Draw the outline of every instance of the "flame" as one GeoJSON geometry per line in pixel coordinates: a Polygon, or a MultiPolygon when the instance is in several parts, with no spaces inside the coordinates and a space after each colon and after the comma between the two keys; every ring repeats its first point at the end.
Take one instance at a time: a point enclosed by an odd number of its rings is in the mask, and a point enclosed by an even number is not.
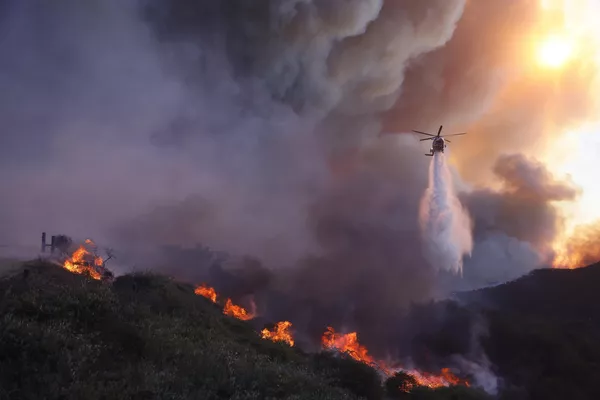
{"type": "Polygon", "coordinates": [[[233,304],[232,299],[227,299],[223,312],[225,315],[232,316],[238,319],[246,321],[254,318],[254,314],[249,312],[244,308],[240,306],[233,304]]]}
{"type": "MultiPolygon", "coordinates": [[[[443,368],[439,375],[437,375],[421,372],[415,370],[403,371],[415,379],[417,385],[433,389],[444,387],[463,385],[469,387],[470,385],[467,380],[462,380],[454,375],[449,368],[443,368]]],[[[412,385],[408,384],[400,389],[408,393],[412,390],[412,385]]]]}
{"type": "Polygon", "coordinates": [[[217,298],[217,294],[214,288],[212,287],[206,286],[204,283],[196,288],[194,292],[196,295],[200,295],[210,300],[214,303],[216,303],[217,298]]]}
{"type": "Polygon", "coordinates": [[[282,341],[288,344],[293,347],[294,345],[294,341],[292,335],[289,330],[292,325],[292,323],[288,321],[282,321],[275,324],[274,330],[270,331],[266,328],[261,331],[261,335],[263,339],[267,339],[271,340],[275,342],[282,341]]]}
{"type": "MultiPolygon", "coordinates": [[[[253,311],[249,312],[244,308],[240,306],[233,304],[232,300],[228,298],[224,307],[223,312],[226,315],[231,316],[244,321],[250,320],[254,318],[256,313],[254,301],[252,301],[252,305],[253,311]]],[[[210,300],[214,303],[218,302],[217,301],[217,293],[215,289],[203,283],[199,286],[195,288],[194,293],[198,295],[202,296],[210,300]]]]}
{"type": "MultiPolygon", "coordinates": [[[[438,375],[402,368],[389,368],[385,362],[375,359],[368,353],[368,349],[359,343],[357,331],[345,334],[337,333],[332,327],[328,327],[322,336],[321,342],[324,348],[347,354],[355,360],[373,366],[388,376],[392,376],[396,371],[402,371],[414,378],[417,385],[432,388],[446,387],[460,385],[470,386],[468,381],[460,379],[451,372],[449,368],[444,368],[438,375]]],[[[281,321],[275,324],[273,331],[265,328],[261,332],[261,337],[275,342],[282,341],[293,347],[295,343],[290,329],[293,324],[289,321],[281,321]]],[[[255,318],[255,310],[249,312],[241,306],[236,305],[228,298],[223,310],[224,314],[246,321],[255,318]]],[[[195,294],[205,297],[216,303],[217,294],[214,288],[202,284],[195,289],[195,294]]],[[[413,388],[411,384],[406,384],[401,389],[408,393],[413,388]]]]}
{"type": "MultiPolygon", "coordinates": [[[[389,376],[393,375],[396,371],[402,371],[415,379],[417,385],[434,389],[436,388],[460,385],[469,386],[468,381],[458,378],[451,372],[449,368],[443,368],[439,375],[432,374],[403,368],[391,368],[387,366],[385,362],[377,360],[370,356],[366,347],[359,344],[357,333],[353,332],[346,334],[336,333],[332,327],[328,327],[322,338],[322,344],[324,348],[347,354],[356,360],[373,366],[389,376]]],[[[413,389],[411,384],[408,384],[401,388],[404,392],[408,392],[413,389]]]]}
{"type": "Polygon", "coordinates": [[[328,327],[322,338],[322,344],[325,348],[343,353],[346,353],[355,360],[369,364],[376,364],[375,360],[369,355],[366,347],[359,344],[357,334],[356,332],[345,334],[336,333],[332,327],[328,327]]]}
{"type": "Polygon", "coordinates": [[[86,239],[83,245],[80,246],[72,255],[72,256],[63,263],[63,268],[73,273],[80,274],[88,273],[93,279],[100,280],[102,277],[98,269],[103,267],[103,259],[90,253],[84,245],[96,245],[90,239],[86,239]]]}

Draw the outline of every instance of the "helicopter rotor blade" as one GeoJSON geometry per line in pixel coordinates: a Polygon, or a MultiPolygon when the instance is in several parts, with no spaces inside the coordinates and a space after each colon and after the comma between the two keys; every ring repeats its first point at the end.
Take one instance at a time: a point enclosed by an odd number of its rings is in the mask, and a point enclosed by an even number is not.
{"type": "Polygon", "coordinates": [[[451,134],[447,135],[443,135],[442,137],[446,137],[455,136],[464,135],[468,133],[464,132],[463,133],[451,134]]]}
{"type": "Polygon", "coordinates": [[[432,140],[435,138],[432,137],[430,138],[428,138],[420,139],[420,141],[432,140]]]}
{"type": "Polygon", "coordinates": [[[429,136],[433,137],[437,136],[429,133],[428,133],[420,131],[414,130],[413,131],[413,132],[429,136]]]}

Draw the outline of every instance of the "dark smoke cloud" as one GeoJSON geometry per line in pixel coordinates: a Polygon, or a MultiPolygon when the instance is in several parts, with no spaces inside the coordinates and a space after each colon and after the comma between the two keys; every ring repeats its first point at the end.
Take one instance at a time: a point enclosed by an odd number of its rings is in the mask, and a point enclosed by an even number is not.
{"type": "MultiPolygon", "coordinates": [[[[170,238],[174,242],[202,240],[234,252],[257,252],[261,257],[272,239],[288,233],[286,244],[273,249],[298,257],[292,245],[305,250],[311,246],[303,233],[305,203],[326,172],[319,148],[313,143],[311,118],[300,118],[287,106],[273,101],[265,91],[254,84],[234,81],[228,59],[211,37],[198,39],[192,44],[163,45],[149,25],[142,20],[138,1],[66,2],[38,4],[34,2],[10,2],[6,10],[2,46],[2,84],[3,158],[2,239],[14,243],[36,242],[41,230],[53,230],[81,237],[90,235],[100,242],[114,241],[113,228],[156,207],[172,207],[193,195],[200,195],[211,207],[211,218],[199,233],[198,225],[187,230],[182,223],[170,238]],[[190,75],[191,68],[203,68],[202,74],[190,75]]],[[[195,217],[191,209],[186,222],[195,217]]]]}
{"type": "Polygon", "coordinates": [[[364,115],[384,111],[392,107],[403,82],[403,70],[410,59],[443,45],[451,36],[465,4],[463,0],[421,2],[413,0],[394,2],[378,0],[356,1],[314,1],[280,0],[249,3],[238,1],[226,1],[230,25],[229,49],[236,64],[242,64],[246,72],[263,79],[275,97],[294,105],[296,109],[306,112],[317,110],[324,114],[334,110],[346,115],[364,115]]]}

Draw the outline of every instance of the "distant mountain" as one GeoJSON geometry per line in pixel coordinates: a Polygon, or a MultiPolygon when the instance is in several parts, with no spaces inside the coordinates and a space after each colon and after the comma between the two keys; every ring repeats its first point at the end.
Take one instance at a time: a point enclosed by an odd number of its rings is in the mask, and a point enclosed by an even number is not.
{"type": "Polygon", "coordinates": [[[547,318],[555,318],[563,321],[600,322],[600,263],[574,270],[558,269],[540,269],[511,282],[457,295],[459,299],[472,304],[478,304],[487,308],[513,312],[526,316],[526,315],[547,318]]]}
{"type": "Polygon", "coordinates": [[[486,353],[495,367],[495,372],[505,380],[501,398],[509,400],[549,400],[556,399],[583,400],[600,399],[600,263],[574,270],[544,269],[535,271],[514,281],[497,286],[456,295],[460,302],[474,313],[480,313],[487,324],[488,335],[481,340],[486,353]]]}

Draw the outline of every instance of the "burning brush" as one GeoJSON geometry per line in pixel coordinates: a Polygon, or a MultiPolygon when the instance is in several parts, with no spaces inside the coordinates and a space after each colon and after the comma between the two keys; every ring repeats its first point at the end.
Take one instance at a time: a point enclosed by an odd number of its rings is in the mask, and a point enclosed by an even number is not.
{"type": "Polygon", "coordinates": [[[270,331],[266,328],[261,331],[261,335],[263,339],[268,339],[274,342],[283,342],[287,344],[292,347],[294,346],[294,340],[290,331],[292,323],[288,321],[282,321],[275,324],[274,328],[270,331]]]}
{"type": "Polygon", "coordinates": [[[96,280],[108,279],[112,278],[112,273],[105,268],[105,263],[113,257],[111,253],[106,260],[96,254],[96,244],[91,240],[86,238],[85,243],[81,245],[62,263],[62,267],[73,273],[80,274],[87,274],[96,280]]]}
{"type": "Polygon", "coordinates": [[[337,333],[332,327],[328,327],[321,340],[323,348],[347,354],[355,360],[368,364],[380,371],[388,377],[393,376],[398,372],[402,372],[410,377],[414,384],[409,383],[405,385],[400,390],[406,392],[410,392],[413,386],[423,386],[433,389],[460,385],[469,386],[468,381],[460,379],[453,374],[449,368],[443,368],[440,373],[437,375],[399,367],[392,368],[386,365],[383,361],[375,360],[368,352],[367,348],[358,342],[358,336],[356,332],[345,334],[337,333]]]}
{"type": "Polygon", "coordinates": [[[203,285],[197,287],[195,290],[195,294],[198,295],[202,296],[210,300],[214,303],[216,303],[217,298],[217,294],[214,288],[206,286],[205,284],[201,284],[203,285]]]}
{"type": "MultiPolygon", "coordinates": [[[[233,303],[231,299],[228,298],[224,306],[223,313],[226,315],[234,317],[241,320],[247,321],[255,318],[255,312],[249,312],[243,307],[237,305],[233,303]]],[[[205,284],[202,284],[195,289],[195,294],[202,296],[210,300],[214,303],[218,302],[217,301],[217,294],[214,288],[210,287],[205,284]]]]}
{"type": "MultiPolygon", "coordinates": [[[[292,324],[288,321],[277,322],[272,331],[265,328],[261,332],[261,337],[275,342],[283,342],[292,347],[294,346],[294,340],[290,330],[292,324]]],[[[256,315],[256,311],[249,312],[244,308],[233,303],[231,299],[228,298],[224,306],[223,311],[224,314],[245,321],[253,319],[256,315]]],[[[215,289],[203,283],[194,290],[195,294],[205,297],[214,303],[217,303],[217,293],[215,289]]],[[[253,302],[253,308],[256,308],[253,302]]]]}
{"type": "Polygon", "coordinates": [[[332,327],[328,327],[321,340],[322,345],[324,349],[336,351],[341,353],[345,353],[357,361],[359,361],[373,366],[385,372],[387,371],[387,368],[380,363],[378,363],[369,355],[366,347],[359,344],[357,333],[355,332],[344,334],[337,333],[332,327]]]}
{"type": "MultiPolygon", "coordinates": [[[[367,348],[359,343],[358,334],[354,332],[343,334],[336,332],[332,327],[328,327],[321,339],[321,344],[324,349],[347,354],[355,360],[370,365],[387,377],[391,377],[400,373],[406,375],[410,379],[401,385],[398,389],[404,392],[410,392],[414,386],[424,386],[432,389],[460,385],[469,386],[468,382],[457,377],[446,367],[437,375],[399,367],[390,367],[382,361],[377,360],[368,354],[367,348]]],[[[283,342],[293,347],[295,343],[291,331],[292,323],[288,321],[276,322],[272,330],[265,328],[260,333],[262,338],[276,342],[283,342]]],[[[223,309],[223,313],[241,320],[249,320],[255,318],[256,312],[250,313],[240,306],[233,304],[232,300],[228,298],[223,309]]],[[[217,293],[213,287],[202,284],[195,289],[195,294],[204,297],[217,304],[217,293]]]]}
{"type": "Polygon", "coordinates": [[[244,308],[240,306],[233,304],[232,299],[227,299],[223,312],[226,315],[234,317],[241,320],[247,321],[252,319],[256,316],[254,312],[249,312],[244,308]]]}

